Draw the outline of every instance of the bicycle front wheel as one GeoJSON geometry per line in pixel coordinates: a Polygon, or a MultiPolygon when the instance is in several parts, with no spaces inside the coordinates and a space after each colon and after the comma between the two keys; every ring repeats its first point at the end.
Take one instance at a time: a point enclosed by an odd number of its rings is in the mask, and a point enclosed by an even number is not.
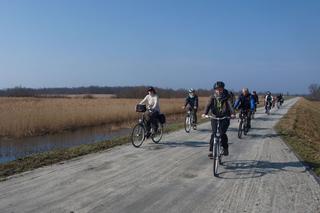
{"type": "Polygon", "coordinates": [[[216,141],[214,144],[214,148],[213,163],[213,173],[216,178],[218,175],[219,159],[220,148],[218,143],[216,141]]]}
{"type": "Polygon", "coordinates": [[[141,146],[145,139],[145,133],[146,131],[142,124],[137,124],[133,129],[131,136],[131,141],[133,146],[137,148],[139,148],[141,146]]]}
{"type": "Polygon", "coordinates": [[[238,133],[238,138],[241,139],[243,130],[243,121],[241,120],[239,124],[238,133]]]}
{"type": "Polygon", "coordinates": [[[248,131],[249,131],[247,123],[247,120],[245,120],[243,126],[243,134],[246,135],[247,135],[248,131]]]}
{"type": "Polygon", "coordinates": [[[184,123],[185,129],[185,131],[188,133],[190,133],[192,127],[191,126],[191,119],[190,115],[187,115],[185,119],[185,125],[184,123]]]}
{"type": "Polygon", "coordinates": [[[152,141],[155,143],[159,143],[161,140],[163,136],[163,126],[160,122],[158,125],[158,129],[157,130],[151,137],[152,141]]]}

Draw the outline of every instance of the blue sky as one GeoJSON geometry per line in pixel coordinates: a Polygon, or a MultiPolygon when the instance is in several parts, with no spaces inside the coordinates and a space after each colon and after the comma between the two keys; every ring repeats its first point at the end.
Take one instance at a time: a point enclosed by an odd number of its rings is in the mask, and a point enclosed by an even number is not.
{"type": "Polygon", "coordinates": [[[55,87],[66,86],[70,87],[94,85],[104,86],[133,85],[151,85],[174,88],[211,88],[216,79],[225,81],[228,87],[237,90],[244,86],[261,91],[267,90],[300,93],[307,92],[308,84],[320,82],[320,1],[296,0],[233,0],[216,1],[194,0],[117,0],[113,1],[91,0],[27,0],[0,0],[0,89],[21,85],[27,87],[55,87]]]}

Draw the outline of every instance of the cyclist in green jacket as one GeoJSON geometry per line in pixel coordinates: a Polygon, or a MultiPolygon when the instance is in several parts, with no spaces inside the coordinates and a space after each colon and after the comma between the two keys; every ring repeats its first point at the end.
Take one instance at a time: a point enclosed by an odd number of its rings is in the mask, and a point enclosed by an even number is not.
{"type": "MultiPolygon", "coordinates": [[[[235,118],[235,112],[230,100],[230,96],[229,91],[225,89],[225,85],[223,82],[219,81],[214,84],[214,93],[209,99],[208,103],[202,116],[204,117],[209,114],[209,110],[214,116],[222,118],[227,116],[228,117],[235,118]]],[[[223,149],[223,154],[227,156],[229,154],[228,145],[228,138],[226,133],[230,124],[230,119],[226,119],[222,121],[221,120],[220,126],[221,138],[221,142],[223,149]]],[[[210,146],[209,153],[208,157],[212,158],[213,156],[212,151],[213,153],[213,146],[214,138],[216,134],[217,130],[217,121],[215,120],[211,120],[212,132],[210,143],[210,146]]]]}

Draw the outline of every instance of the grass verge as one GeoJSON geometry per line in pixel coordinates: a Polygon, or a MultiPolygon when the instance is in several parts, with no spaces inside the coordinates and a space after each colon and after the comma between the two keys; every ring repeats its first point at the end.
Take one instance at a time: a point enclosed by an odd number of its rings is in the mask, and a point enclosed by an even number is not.
{"type": "MultiPolygon", "coordinates": [[[[0,165],[0,181],[5,181],[7,177],[24,172],[36,169],[41,167],[50,165],[85,155],[93,153],[97,153],[111,148],[117,146],[129,143],[131,143],[130,136],[124,136],[115,139],[96,143],[92,144],[88,144],[82,145],[75,147],[64,149],[55,150],[48,152],[37,154],[6,163],[0,165]]],[[[165,126],[165,133],[173,132],[184,128],[184,122],[175,122],[165,126]]],[[[204,123],[206,120],[199,120],[199,123],[204,123]]]]}
{"type": "Polygon", "coordinates": [[[318,177],[320,176],[320,102],[313,101],[309,101],[303,98],[296,103],[280,121],[276,126],[276,129],[281,136],[284,140],[293,150],[300,158],[305,163],[310,166],[311,170],[315,172],[318,177]]]}

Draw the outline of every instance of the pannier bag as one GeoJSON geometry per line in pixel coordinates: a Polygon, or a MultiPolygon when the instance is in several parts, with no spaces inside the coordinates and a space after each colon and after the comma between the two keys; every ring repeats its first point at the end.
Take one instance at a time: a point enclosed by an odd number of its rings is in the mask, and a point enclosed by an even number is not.
{"type": "Polygon", "coordinates": [[[166,118],[164,114],[159,114],[159,120],[161,124],[165,124],[166,122],[166,118]]]}
{"type": "Polygon", "coordinates": [[[136,112],[146,112],[146,105],[143,105],[140,104],[136,105],[136,112]]]}

